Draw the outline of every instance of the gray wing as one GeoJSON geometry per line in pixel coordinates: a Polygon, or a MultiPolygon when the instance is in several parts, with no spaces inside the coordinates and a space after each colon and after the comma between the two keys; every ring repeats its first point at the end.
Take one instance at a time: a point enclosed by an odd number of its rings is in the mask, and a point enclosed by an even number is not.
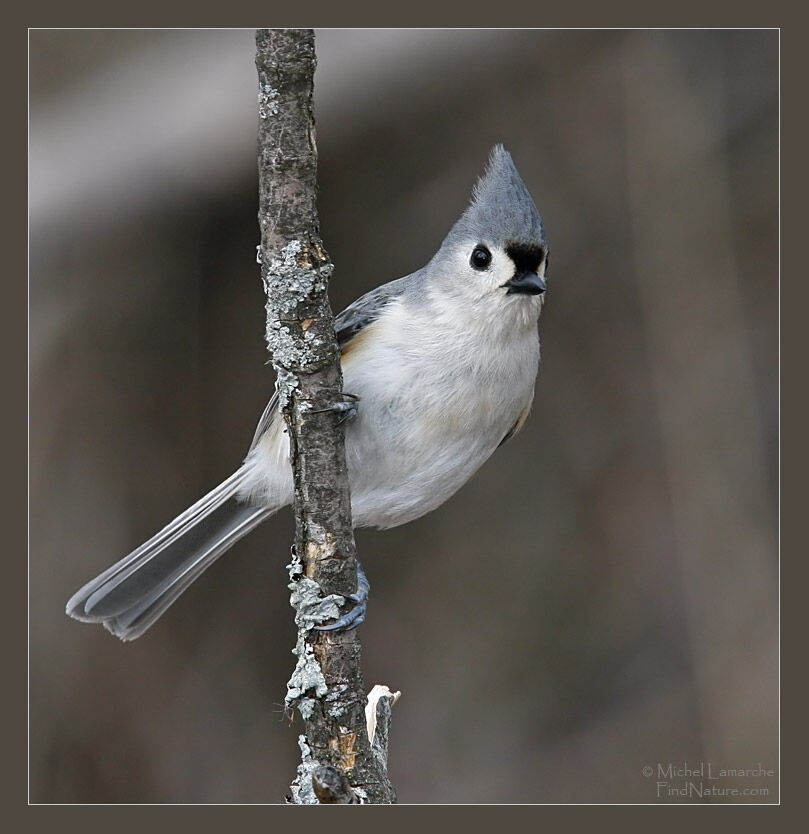
{"type": "Polygon", "coordinates": [[[363,295],[349,306],[335,318],[335,329],[339,347],[343,348],[357,335],[370,324],[378,318],[381,312],[390,301],[401,296],[417,282],[419,272],[390,282],[376,288],[363,295]]]}
{"type": "MultiPolygon", "coordinates": [[[[403,295],[416,281],[419,273],[414,274],[392,281],[374,289],[363,295],[341,312],[335,319],[335,329],[338,345],[342,351],[353,338],[379,317],[380,313],[390,301],[403,295]]],[[[278,404],[278,395],[276,391],[269,401],[259,421],[250,446],[251,452],[274,419],[278,404]]]]}

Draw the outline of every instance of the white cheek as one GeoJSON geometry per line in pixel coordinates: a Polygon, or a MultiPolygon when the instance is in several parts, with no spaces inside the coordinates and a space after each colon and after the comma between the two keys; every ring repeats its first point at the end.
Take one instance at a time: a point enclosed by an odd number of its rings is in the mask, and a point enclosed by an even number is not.
{"type": "Polygon", "coordinates": [[[478,242],[471,242],[466,246],[459,249],[454,272],[456,276],[462,276],[461,284],[466,292],[473,297],[483,297],[498,289],[514,275],[514,263],[505,252],[498,248],[489,249],[493,258],[487,270],[476,270],[471,266],[470,261],[471,254],[478,242]]]}
{"type": "Polygon", "coordinates": [[[495,289],[501,287],[506,282],[514,276],[514,263],[504,251],[497,249],[492,252],[492,261],[490,267],[484,274],[490,289],[495,289]]]}

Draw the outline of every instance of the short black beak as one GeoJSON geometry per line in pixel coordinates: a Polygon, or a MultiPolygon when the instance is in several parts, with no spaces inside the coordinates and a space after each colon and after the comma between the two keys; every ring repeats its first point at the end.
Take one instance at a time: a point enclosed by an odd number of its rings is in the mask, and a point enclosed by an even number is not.
{"type": "Polygon", "coordinates": [[[507,288],[507,294],[512,294],[516,293],[534,295],[538,295],[544,293],[546,289],[545,281],[535,272],[531,271],[526,271],[513,277],[502,286],[507,288]]]}

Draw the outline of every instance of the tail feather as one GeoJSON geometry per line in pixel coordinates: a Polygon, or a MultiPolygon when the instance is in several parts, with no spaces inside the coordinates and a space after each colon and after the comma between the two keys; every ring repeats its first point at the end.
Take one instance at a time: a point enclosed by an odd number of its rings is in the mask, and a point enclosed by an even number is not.
{"type": "Polygon", "coordinates": [[[88,622],[101,622],[112,633],[124,640],[134,640],[153,624],[189,585],[223,553],[239,539],[272,514],[275,510],[246,505],[237,501],[235,495],[242,479],[242,472],[237,472],[201,499],[141,546],[80,589],[67,603],[67,613],[74,618],[88,622]]]}

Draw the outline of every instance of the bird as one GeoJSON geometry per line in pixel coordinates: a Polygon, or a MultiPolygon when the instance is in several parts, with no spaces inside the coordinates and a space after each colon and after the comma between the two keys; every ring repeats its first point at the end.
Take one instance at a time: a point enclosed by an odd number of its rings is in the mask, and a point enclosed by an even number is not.
{"type": "MultiPolygon", "coordinates": [[[[516,435],[524,425],[532,405],[540,357],[539,320],[546,293],[548,245],[541,217],[508,151],[500,144],[493,146],[467,206],[425,267],[368,291],[334,319],[350,419],[345,422],[345,450],[354,526],[388,529],[430,513],[458,491],[501,445],[516,435]]],[[[246,457],[233,474],[147,541],[78,590],[67,603],[66,613],[77,620],[98,623],[125,642],[141,636],[197,577],[237,541],[294,499],[288,439],[276,392],[262,414],[246,457]]],[[[364,618],[369,585],[360,565],[354,609],[323,629],[355,628],[364,618]]]]}

